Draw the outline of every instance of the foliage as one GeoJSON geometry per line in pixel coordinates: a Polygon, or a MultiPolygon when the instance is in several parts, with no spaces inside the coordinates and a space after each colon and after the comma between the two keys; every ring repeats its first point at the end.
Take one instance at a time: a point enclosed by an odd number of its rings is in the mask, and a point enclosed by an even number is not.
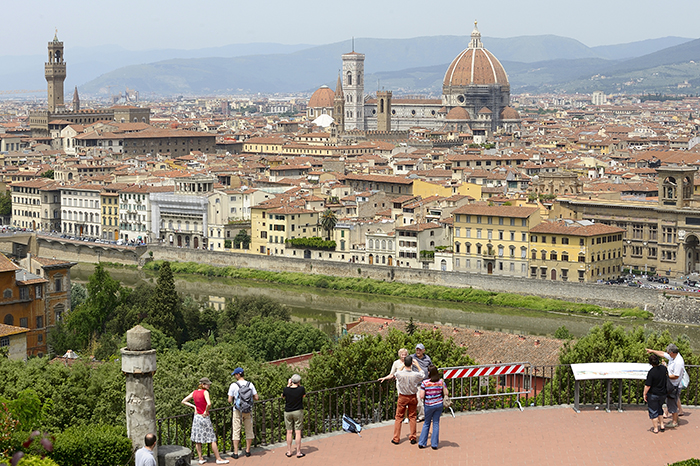
{"type": "MultiPolygon", "coordinates": [[[[219,267],[191,262],[185,263],[171,263],[172,273],[186,273],[262,281],[300,286],[316,287],[319,280],[323,280],[327,289],[353,291],[371,294],[443,301],[468,302],[536,310],[600,315],[610,313],[617,315],[631,313],[643,318],[650,318],[651,314],[641,310],[620,309],[612,310],[595,305],[571,302],[535,296],[492,292],[470,288],[455,288],[417,283],[411,284],[396,282],[389,282],[359,277],[355,278],[290,272],[274,272],[236,267],[219,267]]],[[[144,268],[157,270],[160,261],[147,263],[144,268]]],[[[361,274],[360,267],[357,274],[361,274]]]]}
{"type": "Polygon", "coordinates": [[[327,238],[329,241],[331,237],[331,233],[335,227],[337,223],[337,218],[334,212],[330,209],[326,209],[320,216],[321,220],[321,225],[323,229],[327,232],[327,238]]]}
{"type": "Polygon", "coordinates": [[[318,351],[330,343],[328,336],[320,330],[310,325],[293,322],[287,322],[269,317],[264,318],[256,317],[246,326],[241,326],[236,330],[235,339],[246,346],[250,355],[259,360],[270,361],[307,353],[318,351]]]}
{"type": "MultiPolygon", "coordinates": [[[[559,355],[560,364],[565,365],[577,363],[606,362],[630,362],[647,363],[648,357],[645,348],[663,349],[672,341],[668,331],[660,333],[647,330],[640,326],[635,327],[627,331],[623,326],[616,326],[611,322],[606,322],[601,326],[594,326],[587,335],[575,341],[569,340],[564,345],[559,355]]],[[[672,342],[677,345],[687,364],[694,364],[699,359],[691,353],[689,339],[684,335],[672,342]]],[[[563,366],[558,369],[549,385],[556,387],[566,385],[567,381],[570,376],[570,370],[563,366]]],[[[542,404],[542,398],[546,397],[545,404],[550,404],[553,390],[546,386],[538,396],[538,404],[542,404]]],[[[629,386],[636,386],[634,381],[622,381],[629,386]]],[[[561,400],[565,403],[571,400],[561,400]]],[[[558,391],[555,387],[554,392],[558,391]]]]}
{"type": "Polygon", "coordinates": [[[241,229],[236,235],[233,240],[234,247],[238,249],[239,248],[248,249],[251,241],[251,237],[245,229],[241,229]]]}
{"type": "Polygon", "coordinates": [[[418,327],[417,326],[414,322],[412,315],[407,323],[405,331],[410,336],[414,335],[418,327]]]}
{"type": "Polygon", "coordinates": [[[232,247],[232,241],[229,239],[225,239],[224,242],[224,248],[229,249],[233,248],[232,247]]]}
{"type": "Polygon", "coordinates": [[[88,296],[87,289],[82,284],[75,282],[71,282],[71,310],[73,310],[87,300],[88,296]]]}
{"type": "Polygon", "coordinates": [[[9,408],[6,403],[0,403],[0,448],[4,448],[0,453],[7,454],[9,450],[8,443],[11,439],[13,433],[17,428],[19,424],[18,420],[14,418],[9,408]]]}
{"type": "Polygon", "coordinates": [[[452,339],[445,340],[441,333],[425,330],[415,333],[411,336],[392,328],[384,339],[382,336],[364,335],[362,339],[354,342],[350,334],[343,337],[338,344],[327,350],[323,351],[310,360],[310,367],[307,373],[305,387],[309,390],[315,390],[379,379],[386,374],[394,361],[399,348],[415,348],[417,343],[424,343],[427,353],[438,367],[458,366],[474,364],[473,360],[465,354],[463,349],[454,344],[452,339]]]}
{"type": "MultiPolygon", "coordinates": [[[[49,458],[43,458],[39,456],[35,455],[24,455],[16,464],[16,466],[60,466],[55,461],[49,458]]],[[[0,458],[0,466],[7,464],[8,465],[13,464],[11,459],[7,458],[0,458]]]]}
{"type": "Polygon", "coordinates": [[[173,275],[170,267],[170,263],[166,261],[161,265],[156,287],[152,296],[149,302],[149,315],[145,321],[149,323],[167,335],[180,341],[184,324],[181,306],[181,299],[175,288],[173,275]]]}
{"type": "Polygon", "coordinates": [[[668,465],[670,466],[700,466],[700,459],[690,458],[692,459],[684,460],[668,465]]]}
{"type": "Polygon", "coordinates": [[[330,250],[335,250],[336,246],[336,242],[331,240],[324,240],[319,237],[302,238],[289,238],[285,240],[285,243],[292,247],[305,248],[317,249],[330,250]]]}
{"type": "Polygon", "coordinates": [[[290,310],[278,302],[266,297],[240,297],[226,304],[224,311],[220,314],[217,329],[219,336],[230,339],[239,325],[249,325],[253,318],[258,317],[271,317],[278,320],[286,321],[290,321],[290,310]]]}
{"type": "Polygon", "coordinates": [[[92,466],[110,466],[128,463],[132,454],[132,445],[123,426],[118,427],[102,424],[86,426],[72,426],[60,433],[56,434],[56,439],[54,443],[54,450],[51,454],[51,458],[61,465],[69,465],[88,464],[92,466]]]}
{"type": "Polygon", "coordinates": [[[554,338],[564,340],[570,340],[574,338],[573,336],[570,332],[566,327],[567,326],[561,326],[556,330],[554,334],[554,338]]]}
{"type": "Polygon", "coordinates": [[[52,169],[50,169],[45,172],[41,174],[41,177],[52,179],[54,179],[54,170],[52,169]]]}
{"type": "MultiPolygon", "coordinates": [[[[27,388],[17,393],[13,400],[0,396],[0,404],[6,407],[10,414],[11,418],[17,421],[16,429],[27,432],[35,429],[40,425],[41,417],[41,403],[36,391],[30,388],[27,388]]],[[[3,428],[0,428],[1,433],[3,428]]]]}
{"type": "Polygon", "coordinates": [[[12,211],[12,197],[10,191],[5,191],[0,197],[0,215],[5,216],[11,215],[12,211]]]}

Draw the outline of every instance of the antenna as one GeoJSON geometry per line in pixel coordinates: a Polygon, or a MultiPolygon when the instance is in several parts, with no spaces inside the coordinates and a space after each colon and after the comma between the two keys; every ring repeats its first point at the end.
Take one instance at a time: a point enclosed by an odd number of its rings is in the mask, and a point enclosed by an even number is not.
{"type": "Polygon", "coordinates": [[[355,52],[354,39],[354,35],[352,38],[352,52],[355,52]]]}

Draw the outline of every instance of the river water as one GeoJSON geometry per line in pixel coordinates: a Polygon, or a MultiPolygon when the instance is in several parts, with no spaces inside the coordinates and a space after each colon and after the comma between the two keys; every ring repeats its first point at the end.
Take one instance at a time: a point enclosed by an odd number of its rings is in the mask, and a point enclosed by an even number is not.
{"type": "MultiPolygon", "coordinates": [[[[602,324],[606,319],[628,327],[639,325],[658,331],[668,330],[673,336],[684,334],[689,335],[694,352],[700,350],[700,327],[605,317],[583,316],[535,311],[486,305],[457,303],[372,295],[363,293],[349,292],[222,278],[213,278],[191,275],[175,275],[175,284],[178,292],[191,295],[198,301],[218,309],[223,309],[227,302],[238,296],[267,296],[289,306],[293,321],[309,323],[331,335],[340,334],[345,324],[366,315],[407,320],[412,316],[414,321],[526,335],[552,336],[558,327],[565,326],[576,338],[585,335],[592,326],[602,324]]],[[[110,275],[126,286],[134,287],[141,281],[155,282],[158,273],[125,268],[108,268],[110,275]]],[[[94,270],[94,265],[80,263],[72,269],[71,278],[78,282],[85,283],[94,270]]]]}

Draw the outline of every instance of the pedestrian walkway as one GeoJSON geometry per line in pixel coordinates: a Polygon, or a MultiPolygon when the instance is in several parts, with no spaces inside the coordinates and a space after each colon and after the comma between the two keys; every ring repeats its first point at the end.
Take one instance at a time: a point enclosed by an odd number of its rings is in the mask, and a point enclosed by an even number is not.
{"type": "MultiPolygon", "coordinates": [[[[303,464],[308,466],[355,465],[411,465],[415,464],[438,465],[610,465],[659,466],[694,457],[700,459],[700,409],[685,407],[687,415],[681,418],[679,427],[655,435],[650,430],[651,424],[645,407],[633,406],[621,413],[585,408],[578,414],[569,407],[526,408],[522,413],[519,409],[512,410],[460,413],[454,418],[445,414],[441,419],[439,449],[435,451],[429,448],[420,450],[408,441],[408,425],[403,424],[401,445],[390,444],[394,422],[387,422],[363,429],[362,438],[355,434],[339,433],[302,439],[302,450],[307,456],[298,459],[285,457],[286,445],[278,444],[263,448],[253,448],[251,457],[242,457],[237,460],[230,459],[230,464],[263,465],[303,464]]],[[[419,433],[423,424],[418,423],[419,433]]]]}

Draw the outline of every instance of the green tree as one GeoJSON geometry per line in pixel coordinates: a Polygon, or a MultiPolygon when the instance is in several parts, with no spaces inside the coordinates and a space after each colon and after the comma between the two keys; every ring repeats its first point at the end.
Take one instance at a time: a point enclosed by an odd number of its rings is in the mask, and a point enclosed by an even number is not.
{"type": "Polygon", "coordinates": [[[405,330],[408,335],[411,336],[414,334],[417,329],[417,327],[415,323],[414,322],[413,317],[410,317],[410,318],[406,325],[406,329],[405,330]]]}
{"type": "Polygon", "coordinates": [[[5,191],[0,197],[0,215],[4,216],[11,215],[12,211],[12,197],[10,191],[5,191]]]}
{"type": "Polygon", "coordinates": [[[52,169],[50,169],[45,172],[41,174],[41,177],[52,179],[54,179],[54,170],[52,169]]]}
{"type": "Polygon", "coordinates": [[[561,326],[556,330],[554,334],[554,338],[558,339],[567,340],[571,340],[574,338],[573,336],[567,328],[566,326],[561,326]]]}
{"type": "Polygon", "coordinates": [[[465,354],[465,350],[456,345],[452,339],[445,339],[441,333],[427,330],[420,331],[411,336],[393,328],[385,337],[368,335],[356,341],[348,334],[335,345],[310,359],[310,367],[307,373],[307,390],[316,390],[377,379],[387,374],[400,348],[415,348],[417,343],[424,343],[427,353],[437,367],[447,367],[474,364],[473,360],[465,354]]]}
{"type": "Polygon", "coordinates": [[[247,326],[239,326],[234,338],[247,346],[248,351],[251,356],[263,361],[270,361],[318,351],[330,343],[328,336],[320,330],[308,324],[282,321],[272,317],[254,317],[247,326]]]}
{"type": "Polygon", "coordinates": [[[322,228],[326,231],[327,235],[327,239],[330,240],[332,231],[335,227],[337,223],[337,218],[334,212],[330,209],[326,209],[321,215],[321,224],[322,228]]]}
{"type": "Polygon", "coordinates": [[[246,230],[242,229],[236,235],[233,240],[234,247],[237,248],[248,249],[251,241],[251,237],[246,230]]]}
{"type": "Polygon", "coordinates": [[[170,265],[166,260],[160,267],[156,286],[153,294],[149,302],[149,313],[146,321],[167,335],[172,337],[179,341],[184,325],[182,313],[182,301],[175,288],[174,279],[170,265]]]}
{"type": "Polygon", "coordinates": [[[229,339],[233,338],[233,334],[239,325],[248,325],[254,317],[271,317],[278,320],[286,321],[290,321],[290,311],[285,306],[270,298],[262,296],[257,297],[238,297],[231,302],[227,303],[226,307],[219,317],[218,326],[218,332],[220,336],[229,339]]]}
{"type": "Polygon", "coordinates": [[[53,338],[57,351],[61,344],[71,344],[73,350],[81,351],[86,348],[90,342],[97,339],[105,332],[107,323],[114,316],[115,310],[121,302],[120,293],[122,289],[120,283],[112,278],[100,263],[95,267],[95,272],[90,276],[87,286],[88,298],[66,316],[65,325],[60,329],[68,334],[61,337],[57,331],[53,338]]]}
{"type": "Polygon", "coordinates": [[[76,282],[71,282],[71,310],[73,310],[87,300],[88,296],[87,290],[85,286],[81,284],[76,282]]]}

